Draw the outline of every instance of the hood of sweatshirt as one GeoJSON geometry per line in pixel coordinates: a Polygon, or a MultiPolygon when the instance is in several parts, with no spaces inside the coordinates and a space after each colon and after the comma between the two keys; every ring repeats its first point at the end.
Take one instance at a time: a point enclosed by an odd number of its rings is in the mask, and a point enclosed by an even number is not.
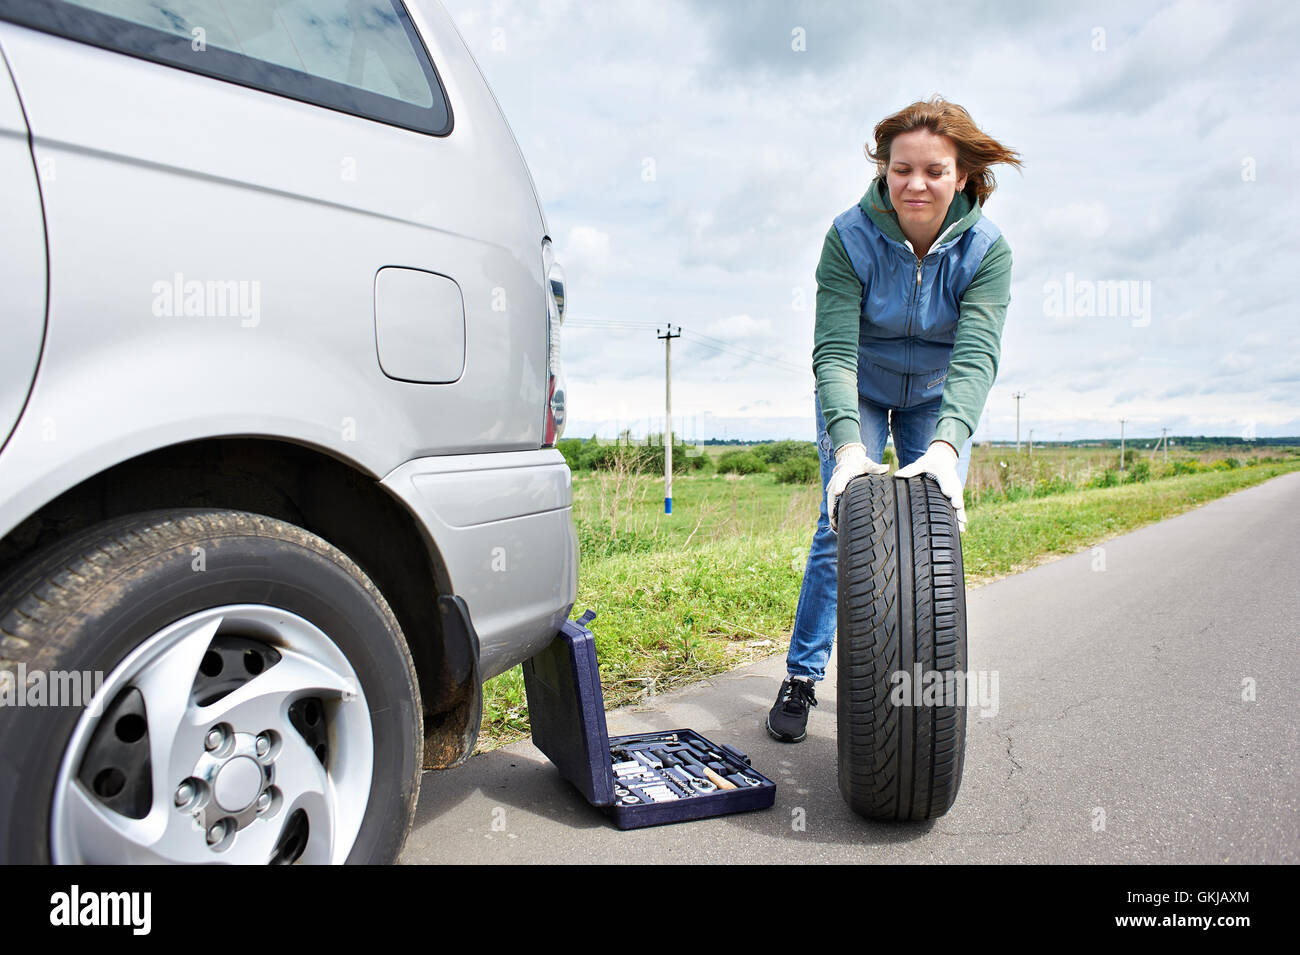
{"type": "MultiPolygon", "coordinates": [[[[897,214],[893,207],[886,181],[878,176],[872,182],[867,192],[860,202],[860,207],[885,236],[906,247],[906,238],[898,222],[897,214]]],[[[974,225],[982,217],[981,207],[972,199],[967,190],[955,194],[939,231],[942,241],[946,244],[974,225]]]]}

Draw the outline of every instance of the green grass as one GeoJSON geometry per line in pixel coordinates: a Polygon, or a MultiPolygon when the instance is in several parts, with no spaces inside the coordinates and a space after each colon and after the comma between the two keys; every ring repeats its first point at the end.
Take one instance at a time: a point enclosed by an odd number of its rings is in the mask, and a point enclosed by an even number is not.
{"type": "MultiPolygon", "coordinates": [[[[607,707],[616,707],[782,651],[786,648],[820,500],[819,487],[780,485],[772,474],[732,477],[713,474],[674,477],[674,515],[663,516],[663,478],[606,472],[574,474],[574,514],[582,546],[576,614],[590,608],[599,614],[593,625],[607,707]]],[[[969,500],[970,524],[962,540],[967,586],[976,586],[1178,513],[1225,494],[1300,468],[1300,457],[1289,456],[1143,481],[1096,489],[1085,484],[1106,471],[1113,454],[1062,454],[1056,461],[1036,450],[1034,466],[1006,459],[1014,449],[976,449],[993,452],[981,466],[1023,474],[1028,484],[987,480],[978,501],[969,500]],[[1069,468],[1045,497],[1037,485],[1069,468]]],[[[521,672],[517,668],[486,683],[480,748],[488,749],[528,735],[527,713],[521,672]]],[[[1197,466],[1213,465],[1213,455],[1197,466]]]]}
{"type": "Polygon", "coordinates": [[[574,515],[581,539],[584,573],[591,559],[623,553],[674,550],[711,541],[766,534],[774,529],[807,531],[815,522],[820,502],[817,485],[781,485],[770,475],[733,475],[675,476],[673,482],[673,515],[663,514],[664,483],[662,477],[589,472],[574,474],[574,515]]]}
{"type": "Polygon", "coordinates": [[[963,537],[963,556],[968,588],[1025,569],[1051,557],[1073,553],[1108,538],[1175,515],[1207,501],[1300,468],[1300,458],[1287,461],[1226,470],[1217,470],[1098,489],[1074,490],[1043,497],[987,504],[969,511],[968,531],[963,537]]]}

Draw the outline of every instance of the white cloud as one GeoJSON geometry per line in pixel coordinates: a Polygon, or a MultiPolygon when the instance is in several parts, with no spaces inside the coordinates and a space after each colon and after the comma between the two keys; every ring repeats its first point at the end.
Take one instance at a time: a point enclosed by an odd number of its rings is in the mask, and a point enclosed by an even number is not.
{"type": "Polygon", "coordinates": [[[611,237],[609,233],[589,226],[579,225],[569,229],[564,246],[558,251],[567,270],[597,272],[609,268],[612,262],[611,247],[611,237]]]}
{"type": "MultiPolygon", "coordinates": [[[[1300,46],[1300,6],[1257,2],[1138,5],[1112,0],[1082,8],[1030,3],[940,5],[946,28],[967,38],[959,50],[908,40],[909,12],[884,6],[870,19],[846,5],[807,3],[507,4],[486,8],[470,0],[447,0],[527,156],[570,280],[575,319],[627,322],[667,321],[810,370],[814,312],[813,274],[830,221],[859,198],[873,175],[861,149],[877,120],[912,100],[940,91],[964,104],[983,129],[1022,152],[1025,170],[998,169],[999,188],[984,211],[1009,239],[1015,264],[1000,370],[986,410],[992,438],[1014,436],[1014,390],[1028,390],[1024,426],[1069,438],[1111,433],[1121,410],[1159,426],[1210,434],[1215,422],[1256,421],[1259,435],[1297,432],[1296,366],[1283,356],[1300,355],[1297,194],[1291,171],[1300,153],[1289,120],[1300,113],[1295,47],[1300,46]],[[1140,328],[1124,317],[1055,320],[1044,314],[1042,285],[1070,274],[1090,281],[1150,281],[1151,322],[1140,328]],[[807,51],[789,48],[793,26],[806,28],[807,51]],[[1106,50],[1092,50],[1092,28],[1106,26],[1106,50]],[[493,28],[503,31],[505,50],[492,50],[493,28]]],[[[772,421],[772,437],[807,437],[811,427],[811,376],[708,350],[685,337],[673,345],[674,401],[702,420],[772,421]]],[[[616,404],[624,421],[662,414],[662,346],[649,330],[574,330],[565,332],[565,362],[574,420],[602,421],[616,404]]]]}
{"type": "Polygon", "coordinates": [[[1047,231],[1057,234],[1066,234],[1083,238],[1094,239],[1104,237],[1111,227],[1111,217],[1108,206],[1104,201],[1097,200],[1089,202],[1075,202],[1062,207],[1051,208],[1043,215],[1043,223],[1047,231]]]}
{"type": "Polygon", "coordinates": [[[746,314],[740,314],[727,317],[714,322],[707,327],[707,334],[723,338],[746,339],[770,330],[772,324],[767,320],[760,320],[746,314]]]}

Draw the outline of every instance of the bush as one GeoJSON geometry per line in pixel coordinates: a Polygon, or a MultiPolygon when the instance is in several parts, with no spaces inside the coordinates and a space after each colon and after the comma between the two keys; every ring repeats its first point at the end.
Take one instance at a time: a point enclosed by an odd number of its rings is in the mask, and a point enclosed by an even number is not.
{"type": "Polygon", "coordinates": [[[581,467],[580,462],[582,449],[584,444],[583,439],[563,439],[558,442],[557,447],[563,455],[567,464],[571,470],[577,470],[581,467]]]}
{"type": "Polygon", "coordinates": [[[1047,496],[1075,490],[1075,485],[1062,475],[1058,474],[1047,479],[1035,482],[1032,493],[1036,497],[1047,496]]]}
{"type": "Polygon", "coordinates": [[[814,457],[801,456],[792,458],[778,465],[776,469],[776,478],[779,483],[792,484],[812,484],[820,482],[820,468],[818,459],[814,457]]]}
{"type": "MultiPolygon", "coordinates": [[[[687,467],[691,470],[703,473],[709,470],[712,465],[712,457],[706,453],[700,453],[692,456],[683,455],[687,463],[687,467]]],[[[678,452],[676,446],[674,448],[674,473],[677,469],[676,463],[678,452]]]]}
{"type": "MultiPolygon", "coordinates": [[[[664,472],[665,450],[662,445],[641,448],[643,463],[641,470],[645,472],[662,474],[664,472]]],[[[673,451],[672,467],[674,475],[694,469],[693,459],[687,456],[685,445],[674,444],[673,451]]]]}
{"type": "Polygon", "coordinates": [[[593,441],[585,444],[579,456],[580,465],[585,469],[598,470],[609,470],[622,463],[626,466],[632,466],[635,454],[639,449],[621,445],[603,444],[593,441]]]}
{"type": "Polygon", "coordinates": [[[1100,474],[1093,477],[1088,485],[1093,488],[1103,488],[1116,486],[1120,484],[1119,472],[1109,468],[1100,474]]]}
{"type": "Polygon", "coordinates": [[[755,446],[751,452],[769,464],[781,464],[794,458],[803,457],[810,457],[817,460],[817,446],[812,442],[789,440],[783,440],[755,446]]]}
{"type": "Polygon", "coordinates": [[[768,472],[768,466],[760,457],[749,451],[736,450],[727,452],[721,456],[718,462],[719,473],[753,474],[768,472]]]}
{"type": "Polygon", "coordinates": [[[579,468],[586,470],[608,467],[613,461],[618,452],[617,445],[602,444],[594,438],[584,443],[578,455],[579,468]]]}
{"type": "Polygon", "coordinates": [[[1129,480],[1133,482],[1143,482],[1151,479],[1151,469],[1149,463],[1145,460],[1141,460],[1129,468],[1129,480]]]}
{"type": "Polygon", "coordinates": [[[1192,460],[1180,460],[1174,462],[1172,469],[1172,474],[1176,476],[1181,475],[1193,474],[1201,472],[1205,469],[1198,461],[1192,460]]]}
{"type": "MultiPolygon", "coordinates": [[[[584,445],[578,461],[582,467],[594,470],[610,470],[620,467],[638,473],[664,473],[664,447],[658,446],[603,444],[589,442],[584,445]]],[[[674,474],[698,468],[688,456],[684,445],[674,445],[673,462],[674,474]]]]}

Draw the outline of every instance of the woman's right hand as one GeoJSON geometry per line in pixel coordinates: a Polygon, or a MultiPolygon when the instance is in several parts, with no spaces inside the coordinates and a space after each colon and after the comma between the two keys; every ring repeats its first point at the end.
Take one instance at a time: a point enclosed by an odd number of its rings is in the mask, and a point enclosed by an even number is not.
{"type": "Polygon", "coordinates": [[[868,456],[865,446],[860,443],[851,443],[843,446],[835,451],[836,464],[827,486],[827,503],[830,525],[833,531],[837,533],[837,510],[838,500],[852,479],[864,474],[887,474],[891,471],[888,465],[872,461],[868,456]]]}

